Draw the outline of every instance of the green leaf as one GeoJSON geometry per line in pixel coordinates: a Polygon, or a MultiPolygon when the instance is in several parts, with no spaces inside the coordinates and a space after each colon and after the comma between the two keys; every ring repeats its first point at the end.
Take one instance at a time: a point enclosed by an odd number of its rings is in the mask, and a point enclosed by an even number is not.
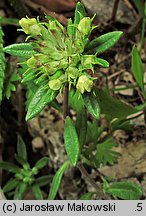
{"type": "Polygon", "coordinates": [[[119,153],[112,150],[113,147],[117,146],[117,145],[112,138],[110,138],[106,140],[103,143],[97,144],[96,151],[95,160],[94,160],[97,166],[100,166],[102,164],[104,166],[108,164],[113,165],[117,160],[120,155],[119,153]]]}
{"type": "Polygon", "coordinates": [[[20,156],[16,155],[15,154],[15,158],[18,163],[24,167],[29,167],[29,165],[27,161],[25,160],[23,160],[25,159],[20,156]]]}
{"type": "Polygon", "coordinates": [[[4,34],[2,29],[0,25],[0,102],[2,101],[3,87],[5,75],[5,62],[6,64],[5,56],[3,50],[3,38],[4,34]]]}
{"type": "Polygon", "coordinates": [[[115,182],[111,184],[110,184],[106,190],[106,192],[121,199],[128,200],[137,200],[141,198],[143,194],[143,192],[140,186],[136,184],[129,182],[115,182]]]}
{"type": "Polygon", "coordinates": [[[10,25],[19,26],[19,20],[14,18],[12,18],[0,17],[0,24],[3,25],[10,25]]]}
{"type": "Polygon", "coordinates": [[[22,182],[20,182],[17,187],[14,195],[14,200],[22,200],[24,196],[24,194],[26,191],[28,187],[28,185],[26,183],[22,182]]]}
{"type": "Polygon", "coordinates": [[[61,183],[62,178],[64,173],[68,168],[70,164],[69,160],[68,162],[67,160],[58,170],[55,175],[53,179],[49,193],[48,199],[50,200],[54,200],[55,198],[61,183]]]}
{"type": "Polygon", "coordinates": [[[142,62],[141,58],[136,47],[134,46],[133,45],[132,52],[132,71],[135,78],[135,79],[142,90],[143,92],[144,90],[144,66],[142,62]]]}
{"type": "Polygon", "coordinates": [[[80,151],[80,146],[77,133],[74,125],[71,120],[69,116],[67,116],[65,120],[64,138],[66,152],[70,160],[72,165],[75,166],[77,163],[80,151]]]}
{"type": "Polygon", "coordinates": [[[101,110],[101,113],[103,113],[107,115],[107,116],[110,120],[115,118],[119,118],[123,119],[130,115],[134,114],[135,113],[140,112],[137,109],[111,96],[110,96],[109,92],[105,89],[102,89],[94,88],[93,92],[94,91],[101,110]]]}
{"type": "Polygon", "coordinates": [[[3,188],[3,192],[6,193],[11,191],[16,188],[19,183],[20,182],[16,179],[12,179],[8,181],[3,188]]]}
{"type": "Polygon", "coordinates": [[[69,106],[70,106],[77,112],[81,112],[84,107],[84,102],[82,96],[82,95],[77,89],[76,91],[72,88],[69,93],[69,106]]]}
{"type": "Polygon", "coordinates": [[[95,193],[96,192],[88,192],[86,193],[80,197],[80,200],[91,200],[93,196],[95,193]]]}
{"type": "Polygon", "coordinates": [[[77,2],[75,12],[74,20],[74,24],[79,24],[80,20],[86,16],[85,8],[84,8],[83,4],[82,4],[79,2],[77,2]]]}
{"type": "Polygon", "coordinates": [[[86,139],[87,127],[87,113],[85,107],[82,111],[82,112],[77,113],[76,124],[76,128],[77,132],[80,145],[81,149],[85,143],[86,139]]]}
{"type": "Polygon", "coordinates": [[[38,161],[37,162],[35,165],[35,166],[37,169],[41,169],[45,166],[47,165],[49,158],[48,157],[44,157],[38,161]]]}
{"type": "Polygon", "coordinates": [[[118,31],[112,31],[114,32],[107,33],[93,40],[86,46],[85,51],[87,53],[96,53],[97,55],[104,52],[113,46],[119,39],[123,33],[124,32],[118,31]]]}
{"type": "Polygon", "coordinates": [[[109,63],[105,60],[100,58],[96,58],[96,60],[100,66],[107,68],[109,67],[109,63]]]}
{"type": "Polygon", "coordinates": [[[50,182],[51,177],[48,175],[44,176],[42,176],[37,178],[36,180],[35,178],[36,185],[37,183],[39,187],[42,187],[49,184],[50,182]]]}
{"type": "Polygon", "coordinates": [[[11,95],[12,90],[13,91],[16,91],[16,87],[14,82],[21,80],[20,79],[20,78],[15,72],[7,79],[5,89],[6,87],[5,94],[6,98],[9,99],[11,95]]]}
{"type": "Polygon", "coordinates": [[[137,8],[140,15],[143,16],[145,15],[144,8],[144,3],[143,5],[142,0],[133,0],[134,3],[137,8]]]}
{"type": "Polygon", "coordinates": [[[38,185],[37,184],[33,184],[31,188],[32,188],[32,191],[37,201],[38,200],[43,200],[43,196],[41,191],[38,185]]]}
{"type": "Polygon", "coordinates": [[[97,98],[93,93],[93,92],[89,93],[85,93],[83,94],[84,104],[86,107],[88,111],[94,118],[99,119],[100,117],[100,109],[99,104],[97,98]]]}
{"type": "Polygon", "coordinates": [[[21,170],[19,167],[11,163],[7,162],[0,162],[0,168],[8,171],[14,173],[19,173],[21,170]]]}
{"type": "Polygon", "coordinates": [[[21,136],[18,134],[17,139],[17,150],[18,156],[19,156],[25,160],[26,162],[27,160],[27,153],[26,146],[21,136]]]}
{"type": "Polygon", "coordinates": [[[5,52],[11,55],[19,57],[30,57],[34,54],[33,47],[30,43],[16,43],[11,45],[10,45],[3,48],[4,52],[5,52]]]}
{"type": "Polygon", "coordinates": [[[70,38],[72,39],[73,36],[75,31],[75,27],[74,27],[71,17],[68,22],[67,28],[67,32],[70,38]]]}
{"type": "Polygon", "coordinates": [[[58,93],[58,91],[50,90],[52,89],[47,89],[43,86],[44,87],[40,87],[36,92],[33,97],[28,106],[28,112],[27,110],[26,120],[29,120],[33,118],[42,111],[44,107],[55,99],[58,93]]]}

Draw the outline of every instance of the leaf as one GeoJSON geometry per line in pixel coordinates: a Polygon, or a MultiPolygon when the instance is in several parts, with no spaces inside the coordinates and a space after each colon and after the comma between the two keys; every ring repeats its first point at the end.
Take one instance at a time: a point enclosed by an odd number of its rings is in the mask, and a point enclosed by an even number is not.
{"type": "Polygon", "coordinates": [[[69,106],[70,106],[77,112],[81,112],[84,107],[84,102],[81,94],[77,89],[76,91],[73,89],[71,89],[69,93],[69,106]]]}
{"type": "Polygon", "coordinates": [[[17,150],[18,156],[19,156],[25,160],[26,162],[27,160],[27,153],[26,146],[21,136],[18,134],[17,139],[17,150]]]}
{"type": "Polygon", "coordinates": [[[130,115],[134,114],[135,113],[140,112],[137,109],[111,96],[110,96],[109,92],[105,89],[102,89],[94,88],[93,92],[94,91],[101,110],[101,113],[103,113],[107,115],[107,116],[110,120],[115,118],[119,118],[123,119],[130,115]]]}
{"type": "Polygon", "coordinates": [[[14,195],[14,200],[22,200],[24,196],[24,194],[26,191],[28,187],[28,185],[26,183],[22,182],[20,182],[17,187],[14,195]]]}
{"type": "Polygon", "coordinates": [[[144,5],[141,0],[133,0],[134,3],[137,8],[140,15],[143,16],[145,15],[144,9],[144,5]]]}
{"type": "Polygon", "coordinates": [[[0,17],[0,24],[5,25],[10,25],[19,26],[19,20],[14,18],[12,18],[0,17]]]}
{"type": "Polygon", "coordinates": [[[16,87],[14,83],[15,82],[19,80],[21,78],[15,73],[13,73],[8,79],[6,83],[6,87],[4,88],[6,88],[5,92],[6,90],[5,95],[7,99],[9,99],[11,95],[11,91],[16,91],[16,87]]]}
{"type": "Polygon", "coordinates": [[[96,192],[90,192],[86,193],[80,197],[80,200],[91,200],[93,196],[95,193],[96,192]]]}
{"type": "Polygon", "coordinates": [[[33,118],[42,111],[44,107],[55,99],[58,93],[58,91],[50,90],[52,89],[47,89],[43,86],[44,87],[40,87],[36,92],[33,97],[28,106],[28,109],[26,117],[26,121],[31,119],[33,118]]]}
{"type": "Polygon", "coordinates": [[[11,45],[10,45],[3,48],[4,52],[9,53],[7,54],[13,55],[19,57],[31,57],[35,52],[33,50],[33,46],[29,43],[16,43],[11,45]]]}
{"type": "Polygon", "coordinates": [[[11,163],[7,162],[0,162],[0,168],[8,171],[14,173],[19,173],[21,170],[19,167],[11,163]]]}
{"type": "Polygon", "coordinates": [[[82,148],[85,143],[86,139],[87,127],[87,113],[85,107],[82,111],[82,112],[77,113],[76,124],[76,128],[78,136],[80,147],[82,148]]]}
{"type": "Polygon", "coordinates": [[[77,163],[80,151],[80,146],[77,133],[74,125],[71,120],[69,116],[67,116],[65,120],[64,138],[65,146],[66,151],[72,165],[75,166],[77,163]]]}
{"type": "Polygon", "coordinates": [[[17,155],[15,155],[15,158],[18,163],[24,167],[22,168],[26,168],[26,170],[29,166],[28,162],[24,160],[25,159],[17,155]]]}
{"type": "Polygon", "coordinates": [[[31,188],[32,188],[32,191],[37,201],[38,200],[43,200],[43,196],[41,191],[38,185],[37,184],[33,184],[31,188]]]}
{"type": "Polygon", "coordinates": [[[84,104],[86,107],[88,111],[94,118],[99,119],[100,117],[100,109],[97,98],[96,97],[93,93],[93,92],[89,93],[85,93],[83,94],[84,104]]]}
{"type": "Polygon", "coordinates": [[[42,176],[37,178],[36,180],[35,178],[36,185],[37,183],[39,187],[42,187],[50,183],[50,181],[51,177],[48,175],[44,176],[42,176]]]}
{"type": "Polygon", "coordinates": [[[62,178],[62,177],[64,173],[68,168],[70,164],[69,160],[68,162],[67,160],[58,170],[55,175],[53,179],[49,193],[48,199],[50,200],[54,200],[58,191],[58,189],[59,189],[62,178]]]}
{"type": "Polygon", "coordinates": [[[38,161],[37,162],[35,165],[35,166],[37,169],[41,169],[45,166],[47,165],[49,158],[48,157],[44,157],[38,161]]]}
{"type": "Polygon", "coordinates": [[[132,52],[132,71],[135,78],[135,79],[140,87],[143,92],[144,90],[144,66],[142,62],[141,58],[136,47],[134,46],[133,45],[132,52]]]}
{"type": "Polygon", "coordinates": [[[3,36],[4,34],[2,29],[0,25],[0,103],[2,100],[3,87],[5,75],[5,61],[6,63],[5,56],[3,50],[3,36]]]}
{"type": "Polygon", "coordinates": [[[74,20],[74,24],[79,24],[80,20],[86,16],[85,8],[84,8],[83,4],[82,4],[79,2],[77,2],[75,12],[74,20]]]}
{"type": "Polygon", "coordinates": [[[6,193],[11,191],[16,188],[19,183],[20,182],[16,179],[12,179],[8,181],[3,188],[3,192],[6,193]]]}
{"type": "Polygon", "coordinates": [[[113,147],[117,146],[117,145],[112,138],[110,138],[106,140],[103,143],[97,144],[96,151],[95,160],[94,160],[97,166],[101,166],[99,165],[102,164],[104,166],[108,164],[113,165],[117,160],[120,155],[119,153],[112,150],[113,147]]]}
{"type": "Polygon", "coordinates": [[[141,198],[143,194],[143,192],[140,186],[136,184],[130,182],[126,182],[122,181],[124,182],[115,182],[109,185],[107,189],[106,188],[106,192],[121,199],[128,200],[137,200],[141,198]]]}
{"type": "Polygon", "coordinates": [[[118,31],[112,31],[114,32],[107,33],[97,38],[96,38],[89,43],[86,47],[85,49],[85,53],[96,53],[97,55],[104,52],[113,46],[119,39],[123,33],[124,32],[118,31]]]}
{"type": "Polygon", "coordinates": [[[74,27],[71,17],[68,22],[67,28],[67,32],[70,38],[72,39],[72,35],[73,36],[75,31],[75,27],[74,27]]]}

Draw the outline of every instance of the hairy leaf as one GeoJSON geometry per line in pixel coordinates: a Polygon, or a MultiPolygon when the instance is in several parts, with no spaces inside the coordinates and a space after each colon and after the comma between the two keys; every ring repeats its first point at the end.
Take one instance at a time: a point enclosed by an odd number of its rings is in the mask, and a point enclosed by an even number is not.
{"type": "Polygon", "coordinates": [[[100,109],[99,104],[97,98],[93,93],[93,92],[89,93],[85,93],[83,94],[84,104],[86,107],[88,111],[94,118],[99,119],[100,117],[100,109]]]}
{"type": "Polygon", "coordinates": [[[74,164],[74,167],[77,163],[80,151],[80,146],[77,133],[74,125],[71,120],[69,116],[67,116],[65,120],[64,138],[66,152],[73,166],[74,164]]]}
{"type": "Polygon", "coordinates": [[[67,160],[58,170],[55,175],[52,182],[48,198],[50,200],[54,200],[58,191],[58,189],[59,189],[62,178],[62,177],[64,173],[68,168],[70,164],[69,160],[68,162],[67,160]]]}
{"type": "Polygon", "coordinates": [[[79,2],[77,2],[75,11],[74,24],[79,24],[80,20],[84,17],[86,16],[85,8],[84,8],[83,4],[82,4],[79,2]]]}
{"type": "Polygon", "coordinates": [[[16,188],[19,183],[20,182],[16,179],[12,179],[8,181],[3,188],[3,192],[6,193],[11,191],[16,188]]]}
{"type": "Polygon", "coordinates": [[[50,175],[45,175],[47,176],[42,176],[35,179],[35,182],[39,185],[37,186],[42,187],[50,183],[51,178],[50,175]]]}
{"type": "Polygon", "coordinates": [[[93,40],[89,43],[85,49],[85,52],[88,53],[96,53],[97,55],[104,52],[113,46],[119,39],[123,33],[124,32],[118,31],[112,31],[114,32],[107,33],[93,40]]]}
{"type": "Polygon", "coordinates": [[[7,162],[0,162],[0,168],[8,171],[14,173],[19,173],[21,170],[19,167],[11,163],[7,162]]]}
{"type": "Polygon", "coordinates": [[[114,182],[113,184],[112,182],[106,190],[106,192],[111,194],[112,195],[125,200],[136,200],[140,199],[143,194],[143,192],[140,186],[131,182],[114,182]]]}
{"type": "Polygon", "coordinates": [[[38,161],[37,162],[35,165],[35,166],[37,169],[41,169],[45,166],[47,165],[49,158],[48,157],[44,157],[42,158],[38,161]]]}
{"type": "Polygon", "coordinates": [[[80,200],[91,200],[93,196],[95,193],[96,192],[90,192],[86,193],[80,197],[80,200]]]}
{"type": "Polygon", "coordinates": [[[117,160],[117,158],[118,158],[120,154],[119,153],[112,150],[113,147],[117,146],[117,145],[112,138],[110,138],[106,140],[103,143],[97,144],[95,159],[94,161],[98,167],[101,163],[104,167],[107,164],[113,165],[117,160]]]}
{"type": "Polygon", "coordinates": [[[17,150],[18,156],[19,156],[25,160],[26,162],[27,160],[27,153],[26,146],[21,136],[18,134],[17,139],[17,150]]]}
{"type": "Polygon", "coordinates": [[[9,46],[3,48],[4,52],[9,53],[7,54],[13,55],[19,57],[30,57],[34,54],[33,47],[31,44],[32,43],[20,43],[16,44],[16,43],[11,45],[7,45],[9,46]]]}
{"type": "Polygon", "coordinates": [[[127,117],[128,116],[138,112],[139,110],[111,96],[110,95],[108,91],[106,90],[95,88],[94,87],[94,91],[98,102],[102,113],[106,114],[107,116],[110,120],[116,118],[120,118],[122,119],[127,117]]]}
{"type": "Polygon", "coordinates": [[[43,200],[43,196],[41,191],[38,185],[36,183],[34,184],[33,184],[31,188],[32,188],[32,191],[37,201],[38,200],[43,200]]]}
{"type": "Polygon", "coordinates": [[[33,96],[33,97],[28,106],[28,112],[27,110],[26,120],[30,120],[31,119],[41,112],[46,105],[53,101],[56,97],[58,93],[58,91],[50,90],[52,89],[47,89],[43,86],[44,87],[40,87],[33,96]]]}
{"type": "Polygon", "coordinates": [[[138,84],[142,90],[143,92],[144,90],[144,66],[142,62],[141,58],[136,47],[134,46],[133,45],[132,54],[132,71],[135,78],[138,84]]]}
{"type": "Polygon", "coordinates": [[[77,112],[81,112],[84,107],[84,102],[81,94],[78,90],[74,91],[74,89],[71,89],[69,93],[69,105],[77,112]]]}

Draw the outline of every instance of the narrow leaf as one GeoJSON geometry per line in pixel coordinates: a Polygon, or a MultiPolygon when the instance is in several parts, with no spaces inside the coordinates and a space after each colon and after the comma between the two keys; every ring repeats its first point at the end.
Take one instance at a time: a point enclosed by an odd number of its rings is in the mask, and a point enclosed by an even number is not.
{"type": "Polygon", "coordinates": [[[7,162],[0,162],[0,168],[8,171],[14,173],[19,173],[21,170],[19,167],[11,163],[7,162]]]}
{"type": "Polygon", "coordinates": [[[50,89],[47,89],[43,87],[40,87],[36,92],[33,97],[28,106],[28,112],[27,110],[26,120],[30,120],[31,119],[41,112],[46,105],[53,101],[56,97],[58,93],[58,91],[54,91],[50,89]]]}
{"type": "Polygon", "coordinates": [[[79,24],[80,20],[84,17],[86,16],[86,14],[84,6],[79,2],[77,2],[75,11],[74,24],[79,24]]]}
{"type": "Polygon", "coordinates": [[[31,188],[32,188],[32,191],[37,201],[38,200],[43,200],[43,196],[41,191],[38,185],[37,184],[33,184],[31,188]]]}
{"type": "Polygon", "coordinates": [[[38,161],[37,162],[35,165],[35,166],[37,169],[41,169],[45,166],[47,165],[49,158],[48,157],[44,157],[38,161]]]}
{"type": "Polygon", "coordinates": [[[69,105],[77,112],[81,112],[84,107],[84,102],[82,96],[82,95],[77,89],[76,91],[73,89],[71,89],[69,93],[69,105]]]}
{"type": "Polygon", "coordinates": [[[80,200],[91,200],[93,196],[95,193],[96,192],[90,192],[86,193],[80,197],[80,200]]]}
{"type": "Polygon", "coordinates": [[[81,149],[85,143],[86,139],[87,127],[87,113],[85,107],[82,111],[82,112],[77,113],[76,124],[76,128],[79,140],[80,145],[81,149]]]}
{"type": "Polygon", "coordinates": [[[143,194],[143,192],[140,186],[136,184],[129,182],[117,182],[110,184],[106,191],[106,192],[111,194],[112,195],[125,200],[136,200],[140,199],[143,194]]]}
{"type": "Polygon", "coordinates": [[[16,179],[11,179],[11,180],[7,182],[3,188],[3,192],[6,193],[11,191],[16,188],[19,183],[20,182],[16,179]]]}
{"type": "Polygon", "coordinates": [[[69,160],[68,162],[67,160],[58,170],[55,175],[52,182],[50,190],[48,199],[50,200],[54,200],[58,191],[58,189],[59,189],[62,178],[62,177],[64,173],[68,168],[70,164],[69,160]]]}
{"type": "Polygon", "coordinates": [[[134,3],[137,8],[140,15],[143,16],[144,16],[145,12],[144,14],[144,3],[143,5],[142,0],[133,0],[134,3]]]}
{"type": "Polygon", "coordinates": [[[133,45],[132,54],[132,71],[135,78],[138,84],[142,90],[143,92],[144,90],[144,66],[142,62],[141,58],[136,47],[134,46],[133,45]]]}
{"type": "Polygon", "coordinates": [[[35,182],[39,185],[37,186],[42,187],[50,183],[51,178],[50,175],[45,175],[47,176],[42,176],[37,178],[36,180],[35,178],[35,182]]]}
{"type": "Polygon", "coordinates": [[[88,111],[94,118],[99,119],[100,117],[100,109],[98,101],[96,97],[93,93],[93,92],[89,93],[85,93],[83,94],[84,104],[86,107],[88,111]]]}
{"type": "Polygon", "coordinates": [[[18,156],[19,156],[25,160],[26,162],[27,160],[27,153],[26,146],[21,136],[18,134],[17,139],[17,150],[18,156]]]}
{"type": "Polygon", "coordinates": [[[89,43],[85,49],[85,52],[88,53],[96,53],[97,55],[104,52],[113,46],[119,39],[123,33],[124,32],[118,31],[112,31],[114,32],[107,33],[93,40],[89,43]]]}
{"type": "Polygon", "coordinates": [[[16,44],[16,43],[3,48],[4,52],[9,53],[7,54],[13,55],[19,57],[30,57],[34,54],[33,47],[30,43],[20,43],[16,44]]]}
{"type": "Polygon", "coordinates": [[[66,152],[73,166],[75,166],[77,163],[80,151],[80,146],[77,133],[74,125],[71,120],[69,116],[67,116],[65,120],[64,138],[66,152]]]}
{"type": "Polygon", "coordinates": [[[3,50],[3,38],[4,34],[2,29],[0,25],[0,102],[2,101],[3,89],[4,80],[5,76],[5,66],[6,62],[5,57],[3,50]]]}
{"type": "Polygon", "coordinates": [[[24,196],[24,194],[26,191],[28,187],[26,183],[22,182],[20,182],[17,187],[14,195],[14,200],[22,200],[24,196]]]}

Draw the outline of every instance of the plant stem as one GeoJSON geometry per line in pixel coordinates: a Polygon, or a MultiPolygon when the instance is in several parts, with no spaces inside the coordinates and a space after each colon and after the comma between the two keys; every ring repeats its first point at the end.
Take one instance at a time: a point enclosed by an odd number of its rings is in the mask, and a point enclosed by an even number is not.
{"type": "Polygon", "coordinates": [[[145,16],[143,19],[142,26],[141,38],[140,43],[140,54],[141,56],[142,48],[144,43],[145,37],[144,38],[145,34],[146,20],[145,16]]]}
{"type": "Polygon", "coordinates": [[[66,82],[64,87],[63,100],[63,113],[64,121],[67,116],[68,114],[68,98],[69,88],[69,84],[70,83],[66,82]]]}
{"type": "Polygon", "coordinates": [[[111,20],[114,21],[115,21],[118,8],[119,2],[121,0],[115,0],[112,13],[111,20]]]}
{"type": "Polygon", "coordinates": [[[98,193],[98,195],[100,199],[106,195],[103,193],[101,188],[99,184],[98,186],[95,181],[91,178],[87,171],[81,162],[79,162],[77,166],[80,171],[82,174],[90,183],[95,189],[98,193]]]}

